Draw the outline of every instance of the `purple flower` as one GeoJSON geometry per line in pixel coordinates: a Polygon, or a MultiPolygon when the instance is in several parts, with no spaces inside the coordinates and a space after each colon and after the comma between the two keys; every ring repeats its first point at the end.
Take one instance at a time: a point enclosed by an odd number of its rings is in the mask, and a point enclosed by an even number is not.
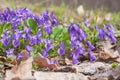
{"type": "Polygon", "coordinates": [[[57,26],[58,25],[58,21],[53,11],[51,14],[51,18],[52,26],[57,26]]]}
{"type": "Polygon", "coordinates": [[[26,45],[25,48],[28,52],[31,52],[32,50],[32,48],[28,45],[26,45]]]}
{"type": "Polygon", "coordinates": [[[88,19],[84,18],[84,23],[87,28],[88,26],[89,28],[90,24],[87,20],[88,19]]]}
{"type": "Polygon", "coordinates": [[[83,54],[84,52],[82,48],[80,47],[75,47],[75,53],[79,55],[79,54],[83,54]]]}
{"type": "Polygon", "coordinates": [[[46,50],[44,49],[41,50],[42,54],[43,57],[48,57],[48,54],[46,50]]]}
{"type": "Polygon", "coordinates": [[[98,38],[104,40],[105,38],[106,33],[105,32],[103,29],[98,28],[98,26],[96,26],[96,29],[98,33],[98,38]]]}
{"type": "Polygon", "coordinates": [[[22,38],[22,31],[16,30],[16,31],[12,36],[13,39],[18,40],[21,38],[22,38]]]}
{"type": "Polygon", "coordinates": [[[73,47],[79,46],[80,42],[78,41],[70,41],[70,46],[73,47]]]}
{"type": "Polygon", "coordinates": [[[19,18],[23,19],[21,20],[25,22],[28,17],[30,16],[31,12],[32,11],[26,8],[19,8],[16,10],[16,14],[19,18]]]}
{"type": "Polygon", "coordinates": [[[71,54],[72,59],[72,63],[75,64],[76,64],[80,61],[78,61],[79,55],[73,52],[71,54]]]}
{"type": "Polygon", "coordinates": [[[43,30],[44,28],[45,33],[49,35],[52,31],[52,28],[50,23],[49,22],[45,22],[47,23],[44,23],[43,30]]]}
{"type": "Polygon", "coordinates": [[[47,58],[48,65],[49,64],[55,64],[56,62],[55,58],[54,60],[51,60],[47,58]]]}
{"type": "Polygon", "coordinates": [[[32,36],[31,35],[29,44],[32,45],[37,44],[37,36],[35,35],[36,36],[32,36]]]}
{"type": "Polygon", "coordinates": [[[91,43],[90,41],[87,41],[87,44],[90,50],[93,50],[95,48],[91,43]]]}
{"type": "Polygon", "coordinates": [[[10,42],[10,36],[11,38],[10,33],[10,31],[6,30],[8,29],[5,29],[3,34],[0,36],[2,37],[1,42],[4,46],[8,46],[10,42]]]}
{"type": "Polygon", "coordinates": [[[7,36],[10,37],[9,35],[10,31],[7,30],[9,29],[5,29],[3,34],[1,36],[2,38],[6,38],[7,36]]]}
{"type": "Polygon", "coordinates": [[[24,28],[24,32],[27,33],[29,33],[31,30],[32,29],[25,26],[24,28]]]}
{"type": "Polygon", "coordinates": [[[19,58],[19,59],[23,57],[24,56],[20,53],[18,53],[17,58],[19,58]]]}
{"type": "Polygon", "coordinates": [[[47,52],[51,49],[53,48],[52,41],[53,40],[45,39],[44,40],[45,44],[45,48],[47,52]]]}
{"type": "Polygon", "coordinates": [[[96,29],[98,33],[98,38],[103,40],[104,39],[107,37],[110,41],[111,43],[115,43],[116,41],[116,39],[114,33],[114,28],[111,24],[107,25],[103,24],[103,28],[101,29],[98,28],[98,26],[96,26],[96,29]]]}
{"type": "Polygon", "coordinates": [[[32,29],[25,26],[24,29],[24,33],[22,37],[26,40],[28,40],[31,36],[30,32],[31,30],[32,29]]]}
{"type": "Polygon", "coordinates": [[[47,10],[43,12],[42,15],[44,21],[48,21],[50,18],[48,14],[49,12],[47,10]]]}
{"type": "Polygon", "coordinates": [[[70,26],[68,28],[68,33],[71,34],[79,30],[80,28],[81,27],[77,24],[70,24],[70,26]]]}
{"type": "Polygon", "coordinates": [[[77,64],[79,62],[78,59],[72,59],[72,64],[77,64]]]}
{"type": "Polygon", "coordinates": [[[53,48],[53,45],[51,44],[45,44],[46,51],[48,51],[53,48]]]}
{"type": "Polygon", "coordinates": [[[14,52],[14,49],[12,48],[7,50],[6,49],[7,56],[8,56],[14,52]]]}
{"type": "Polygon", "coordinates": [[[26,33],[21,36],[26,40],[28,40],[31,36],[31,34],[26,34],[26,33]]]}
{"type": "Polygon", "coordinates": [[[58,54],[61,56],[65,54],[64,45],[64,43],[62,42],[59,47],[58,50],[58,54]]]}
{"type": "Polygon", "coordinates": [[[92,51],[91,50],[88,52],[89,58],[90,56],[90,61],[92,61],[96,60],[96,57],[92,55],[92,51]]]}
{"type": "Polygon", "coordinates": [[[79,24],[71,24],[68,28],[68,32],[70,35],[71,42],[72,41],[74,41],[79,39],[80,41],[84,40],[87,36],[87,34],[80,28],[79,24]]]}
{"type": "Polygon", "coordinates": [[[84,40],[87,36],[87,34],[81,29],[79,29],[78,32],[80,34],[79,39],[80,41],[84,40]]]}
{"type": "Polygon", "coordinates": [[[8,46],[10,42],[10,37],[6,37],[2,39],[1,40],[1,41],[4,46],[8,46]]]}
{"type": "Polygon", "coordinates": [[[78,34],[77,32],[73,32],[75,33],[71,33],[70,36],[70,40],[73,41],[77,40],[79,35],[78,34]]]}
{"type": "Polygon", "coordinates": [[[104,29],[106,30],[106,35],[108,39],[109,39],[111,43],[115,43],[116,41],[116,39],[114,33],[114,27],[110,24],[108,25],[104,25],[104,29]]]}
{"type": "Polygon", "coordinates": [[[108,35],[108,37],[111,43],[115,43],[117,41],[114,35],[108,35]]]}
{"type": "Polygon", "coordinates": [[[40,31],[40,29],[39,29],[36,35],[37,37],[37,42],[38,44],[42,42],[42,33],[40,31]]]}
{"type": "Polygon", "coordinates": [[[50,40],[46,38],[45,37],[44,42],[47,44],[52,44],[52,40],[50,40]]]}
{"type": "Polygon", "coordinates": [[[14,47],[18,47],[20,45],[20,41],[19,40],[15,40],[13,39],[12,43],[14,47]]]}

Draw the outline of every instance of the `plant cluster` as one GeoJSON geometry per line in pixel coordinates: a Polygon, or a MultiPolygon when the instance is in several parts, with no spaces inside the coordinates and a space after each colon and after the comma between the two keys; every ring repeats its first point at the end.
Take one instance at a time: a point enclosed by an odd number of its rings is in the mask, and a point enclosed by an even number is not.
{"type": "Polygon", "coordinates": [[[92,51],[94,48],[94,47],[91,42],[91,35],[93,39],[94,38],[97,38],[97,34],[99,39],[105,39],[107,36],[112,43],[117,41],[114,35],[114,30],[112,25],[104,25],[103,29],[101,29],[97,27],[94,30],[94,31],[91,31],[89,27],[90,25],[85,18],[84,24],[76,24],[72,23],[67,27],[64,26],[60,24],[59,23],[55,14],[54,13],[54,12],[49,13],[48,11],[44,11],[42,14],[38,15],[32,13],[31,10],[30,10],[26,8],[19,8],[15,10],[11,8],[7,8],[6,10],[0,12],[0,36],[1,34],[0,41],[0,49],[6,54],[0,54],[7,57],[12,56],[14,56],[14,58],[22,58],[22,54],[19,52],[24,49],[28,51],[30,56],[34,56],[39,52],[45,57],[54,56],[52,57],[59,56],[63,56],[66,52],[67,49],[71,50],[70,57],[72,58],[72,62],[73,64],[77,64],[79,62],[78,59],[80,56],[80,55],[85,53],[86,52],[87,52],[90,58],[90,61],[94,61],[96,58],[93,54],[92,56],[92,51]]]}

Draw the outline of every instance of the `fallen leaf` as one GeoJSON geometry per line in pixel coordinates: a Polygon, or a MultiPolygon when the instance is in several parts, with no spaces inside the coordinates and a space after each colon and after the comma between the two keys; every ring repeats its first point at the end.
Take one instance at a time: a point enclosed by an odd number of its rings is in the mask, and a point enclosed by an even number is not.
{"type": "Polygon", "coordinates": [[[6,58],[4,56],[0,56],[0,61],[2,62],[6,62],[6,58]]]}
{"type": "Polygon", "coordinates": [[[47,68],[48,67],[53,70],[57,69],[58,66],[55,64],[49,64],[46,57],[45,59],[41,54],[36,54],[38,55],[34,58],[34,62],[37,63],[38,66],[41,67],[46,67],[47,68]]]}
{"type": "Polygon", "coordinates": [[[15,59],[10,63],[15,66],[17,65],[17,60],[15,59]]]}
{"type": "MultiPolygon", "coordinates": [[[[17,66],[15,66],[10,70],[6,70],[6,75],[5,73],[6,77],[5,80],[9,80],[13,79],[14,80],[15,78],[20,78],[21,80],[24,79],[29,79],[33,78],[32,74],[31,70],[32,72],[32,66],[33,58],[31,57],[29,58],[24,62],[17,66]]],[[[20,79],[18,79],[18,80],[19,80],[20,79]]]]}
{"type": "Polygon", "coordinates": [[[22,54],[22,58],[18,59],[22,61],[23,61],[27,60],[30,56],[29,57],[29,52],[25,50],[22,50],[20,53],[22,54]]]}
{"type": "Polygon", "coordinates": [[[22,80],[18,77],[14,77],[16,78],[12,78],[11,80],[22,80]]]}
{"type": "Polygon", "coordinates": [[[102,41],[104,42],[100,42],[98,43],[99,47],[100,49],[101,47],[101,51],[98,52],[97,56],[98,60],[106,61],[110,61],[115,62],[113,61],[120,62],[120,56],[118,51],[116,50],[114,50],[111,48],[115,45],[113,45],[108,41],[102,41]]]}

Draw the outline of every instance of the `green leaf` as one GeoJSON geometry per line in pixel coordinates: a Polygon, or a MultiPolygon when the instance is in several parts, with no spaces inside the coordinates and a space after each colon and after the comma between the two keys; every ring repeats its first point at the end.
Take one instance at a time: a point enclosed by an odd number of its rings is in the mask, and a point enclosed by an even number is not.
{"type": "Polygon", "coordinates": [[[117,62],[113,62],[111,65],[113,69],[114,68],[118,66],[118,63],[117,62]]]}
{"type": "Polygon", "coordinates": [[[38,27],[36,22],[31,18],[29,18],[29,20],[28,18],[26,22],[28,27],[31,27],[32,30],[30,31],[34,34],[36,34],[38,27]]]}
{"type": "Polygon", "coordinates": [[[36,49],[34,50],[33,50],[30,52],[33,57],[35,57],[37,52],[37,49],[36,49]]]}
{"type": "Polygon", "coordinates": [[[6,23],[8,24],[0,24],[0,34],[2,34],[3,33],[5,29],[11,30],[12,27],[10,23],[6,23]]]}
{"type": "Polygon", "coordinates": [[[52,30],[52,34],[51,32],[50,38],[57,40],[59,40],[60,34],[62,33],[63,27],[64,26],[56,26],[58,27],[53,27],[52,30]]]}
{"type": "Polygon", "coordinates": [[[0,24],[0,34],[2,34],[4,30],[4,24],[0,24]]]}
{"type": "Polygon", "coordinates": [[[52,32],[50,36],[50,38],[51,38],[59,42],[64,42],[66,47],[68,47],[66,48],[70,47],[70,43],[69,45],[70,40],[69,39],[69,35],[67,31],[66,27],[62,26],[56,26],[58,27],[53,27],[52,32]]]}

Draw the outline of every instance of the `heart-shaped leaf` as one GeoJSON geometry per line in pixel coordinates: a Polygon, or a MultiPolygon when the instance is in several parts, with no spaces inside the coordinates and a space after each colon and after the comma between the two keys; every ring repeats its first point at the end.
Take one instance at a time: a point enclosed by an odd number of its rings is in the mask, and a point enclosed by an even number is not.
{"type": "Polygon", "coordinates": [[[28,18],[26,22],[28,27],[31,27],[32,30],[31,30],[33,34],[36,34],[37,30],[38,29],[37,24],[34,19],[30,18],[28,18]]]}

